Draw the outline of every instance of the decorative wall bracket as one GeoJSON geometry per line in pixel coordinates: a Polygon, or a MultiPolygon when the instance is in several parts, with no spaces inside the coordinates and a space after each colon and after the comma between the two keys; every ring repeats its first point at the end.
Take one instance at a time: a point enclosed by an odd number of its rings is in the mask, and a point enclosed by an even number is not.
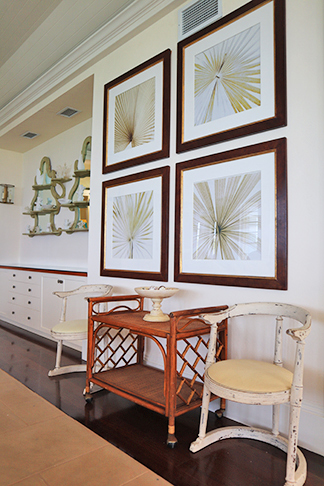
{"type": "MultiPolygon", "coordinates": [[[[47,157],[43,157],[40,164],[40,168],[38,169],[35,177],[34,184],[32,187],[35,192],[29,208],[26,208],[26,212],[22,213],[31,216],[34,220],[34,226],[27,228],[27,235],[30,236],[51,234],[60,235],[61,231],[56,228],[54,218],[60,211],[60,205],[58,202],[58,195],[55,189],[56,179],[56,172],[52,169],[50,159],[47,157]]],[[[62,183],[61,184],[65,192],[65,189],[62,183]]]]}
{"type": "Polygon", "coordinates": [[[88,231],[89,221],[90,186],[91,135],[84,140],[79,160],[75,160],[73,176],[75,180],[67,198],[66,197],[66,183],[72,180],[68,177],[57,177],[56,171],[52,169],[49,157],[43,157],[40,164],[40,168],[37,171],[33,185],[34,195],[30,205],[23,214],[31,216],[34,220],[34,227],[28,226],[25,234],[31,237],[43,235],[61,235],[63,231],[69,234],[79,231],[88,231]],[[74,219],[72,223],[66,218],[63,228],[57,228],[55,224],[55,218],[60,212],[62,208],[67,208],[74,213],[74,219]],[[83,184],[79,183],[82,179],[83,184]]]}

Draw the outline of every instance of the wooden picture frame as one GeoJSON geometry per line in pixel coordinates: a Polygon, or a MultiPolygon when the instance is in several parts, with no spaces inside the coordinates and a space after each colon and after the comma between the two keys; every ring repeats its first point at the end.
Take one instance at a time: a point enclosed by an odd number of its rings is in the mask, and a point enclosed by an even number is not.
{"type": "Polygon", "coordinates": [[[104,90],[104,120],[103,143],[103,174],[164,158],[169,156],[170,120],[170,67],[171,51],[168,49],[105,85],[104,90]]]}
{"type": "Polygon", "coordinates": [[[286,138],[279,139],[179,163],[176,167],[175,257],[174,266],[174,280],[180,282],[287,290],[287,190],[286,161],[287,157],[286,138]]]}
{"type": "Polygon", "coordinates": [[[245,5],[200,31],[178,43],[177,131],[177,144],[176,149],[178,153],[216,143],[287,125],[286,87],[285,0],[252,0],[245,5]]]}
{"type": "Polygon", "coordinates": [[[164,281],[168,281],[169,209],[169,196],[170,166],[163,167],[103,182],[102,189],[102,218],[101,241],[101,264],[100,275],[105,276],[164,281]]]}

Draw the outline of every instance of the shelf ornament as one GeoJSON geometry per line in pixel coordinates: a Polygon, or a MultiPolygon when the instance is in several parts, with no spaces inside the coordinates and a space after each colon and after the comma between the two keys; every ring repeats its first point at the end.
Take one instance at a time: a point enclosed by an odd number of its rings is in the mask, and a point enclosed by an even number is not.
{"type": "Polygon", "coordinates": [[[89,219],[90,189],[91,138],[91,135],[84,140],[80,157],[74,164],[74,172],[73,174],[74,182],[67,198],[66,183],[72,180],[70,177],[70,170],[65,163],[59,166],[58,172],[52,170],[50,158],[46,157],[42,158],[39,169],[37,169],[32,188],[35,192],[33,198],[29,207],[25,208],[24,214],[30,216],[34,219],[34,225],[32,229],[30,225],[24,234],[29,236],[42,235],[61,235],[63,231],[69,234],[88,231],[89,219]],[[55,224],[55,218],[61,210],[61,208],[66,208],[74,213],[74,218],[71,222],[68,218],[65,218],[63,228],[57,228],[55,224]]]}

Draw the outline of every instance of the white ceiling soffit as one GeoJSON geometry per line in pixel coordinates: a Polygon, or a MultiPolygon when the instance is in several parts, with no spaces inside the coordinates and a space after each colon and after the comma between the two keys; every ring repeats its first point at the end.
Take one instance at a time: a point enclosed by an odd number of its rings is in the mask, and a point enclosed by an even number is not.
{"type": "MultiPolygon", "coordinates": [[[[57,7],[18,49],[0,68],[0,103],[4,83],[7,87],[13,84],[15,78],[23,79],[26,84],[17,95],[10,99],[0,110],[0,136],[7,132],[4,126],[21,114],[61,83],[80,69],[91,65],[105,55],[118,43],[132,34],[138,31],[140,27],[145,27],[169,11],[178,7],[183,4],[183,0],[109,0],[62,0],[57,2],[57,7]],[[64,8],[66,12],[69,6],[73,6],[72,12],[77,24],[81,4],[84,13],[88,11],[89,24],[78,25],[78,32],[86,32],[85,25],[92,25],[91,20],[94,16],[93,9],[96,5],[96,18],[97,26],[100,19],[100,9],[109,4],[115,13],[111,19],[88,37],[83,37],[81,42],[70,51],[64,49],[71,44],[67,41],[61,46],[59,42],[60,36],[55,27],[59,27],[64,20],[64,8]],[[32,55],[38,59],[38,65],[32,70],[30,64],[25,64],[21,58],[21,51],[25,50],[31,39],[41,35],[38,45],[34,44],[36,51],[32,55]],[[60,59],[53,63],[51,59],[51,67],[46,69],[45,62],[47,58],[46,51],[42,49],[41,39],[46,39],[50,38],[47,48],[59,55],[60,59]],[[23,76],[24,69],[34,75],[33,79],[23,76]],[[43,74],[39,76],[34,76],[41,68],[43,74]],[[20,72],[14,75],[16,65],[20,72]],[[84,6],[90,7],[87,11],[84,6]]],[[[64,25],[64,32],[72,28],[71,16],[65,15],[69,18],[68,25],[64,25]]],[[[0,6],[8,4],[8,0],[0,0],[0,6]]],[[[32,3],[36,0],[20,0],[24,2],[32,3]]],[[[32,54],[28,52],[27,58],[32,54]]]]}
{"type": "Polygon", "coordinates": [[[86,79],[72,88],[66,91],[45,106],[21,122],[15,124],[0,137],[0,149],[11,150],[20,153],[24,153],[32,149],[65,131],[70,129],[76,125],[85,121],[92,117],[92,110],[93,76],[86,79]],[[60,116],[59,113],[68,107],[79,111],[74,116],[70,117],[60,116]],[[28,138],[21,136],[27,132],[31,132],[39,134],[36,138],[28,138]]]}

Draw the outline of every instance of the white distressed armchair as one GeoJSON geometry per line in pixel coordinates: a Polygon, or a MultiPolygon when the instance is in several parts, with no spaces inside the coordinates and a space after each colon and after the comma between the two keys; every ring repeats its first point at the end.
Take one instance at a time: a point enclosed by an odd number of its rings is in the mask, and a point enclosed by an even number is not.
{"type": "Polygon", "coordinates": [[[83,294],[85,299],[96,296],[101,297],[106,297],[112,292],[113,288],[111,285],[102,285],[84,285],[74,290],[54,292],[55,295],[62,299],[60,322],[51,329],[51,335],[57,342],[56,364],[54,368],[48,372],[48,376],[55,376],[68,373],[86,371],[86,364],[78,364],[63,366],[61,366],[61,361],[63,341],[68,341],[85,340],[88,336],[88,320],[86,316],[84,319],[66,320],[67,304],[68,301],[71,297],[83,294]]]}
{"type": "Polygon", "coordinates": [[[197,440],[190,445],[190,451],[195,452],[217,441],[228,438],[248,438],[263,441],[281,449],[287,453],[285,486],[302,486],[306,481],[307,467],[305,457],[297,446],[298,438],[299,419],[303,392],[303,364],[305,339],[309,334],[311,327],[311,316],[303,309],[292,305],[277,303],[249,303],[235,305],[224,311],[218,313],[202,315],[202,318],[211,325],[211,332],[208,355],[206,365],[199,434],[197,440]],[[273,363],[246,359],[229,359],[224,361],[214,362],[217,333],[217,324],[227,318],[231,319],[241,316],[249,316],[248,319],[256,319],[263,315],[274,316],[276,325],[274,358],[273,363]],[[236,427],[221,427],[206,433],[208,411],[211,393],[222,398],[245,404],[266,405],[273,405],[272,426],[272,431],[257,428],[240,426],[236,427]],[[282,355],[283,325],[283,318],[288,318],[295,322],[286,332],[294,341],[296,345],[294,368],[292,372],[283,367],[282,355]],[[279,408],[282,403],[290,403],[290,413],[288,439],[279,434],[279,408]],[[300,327],[295,327],[296,321],[301,325],[300,327]]]}

